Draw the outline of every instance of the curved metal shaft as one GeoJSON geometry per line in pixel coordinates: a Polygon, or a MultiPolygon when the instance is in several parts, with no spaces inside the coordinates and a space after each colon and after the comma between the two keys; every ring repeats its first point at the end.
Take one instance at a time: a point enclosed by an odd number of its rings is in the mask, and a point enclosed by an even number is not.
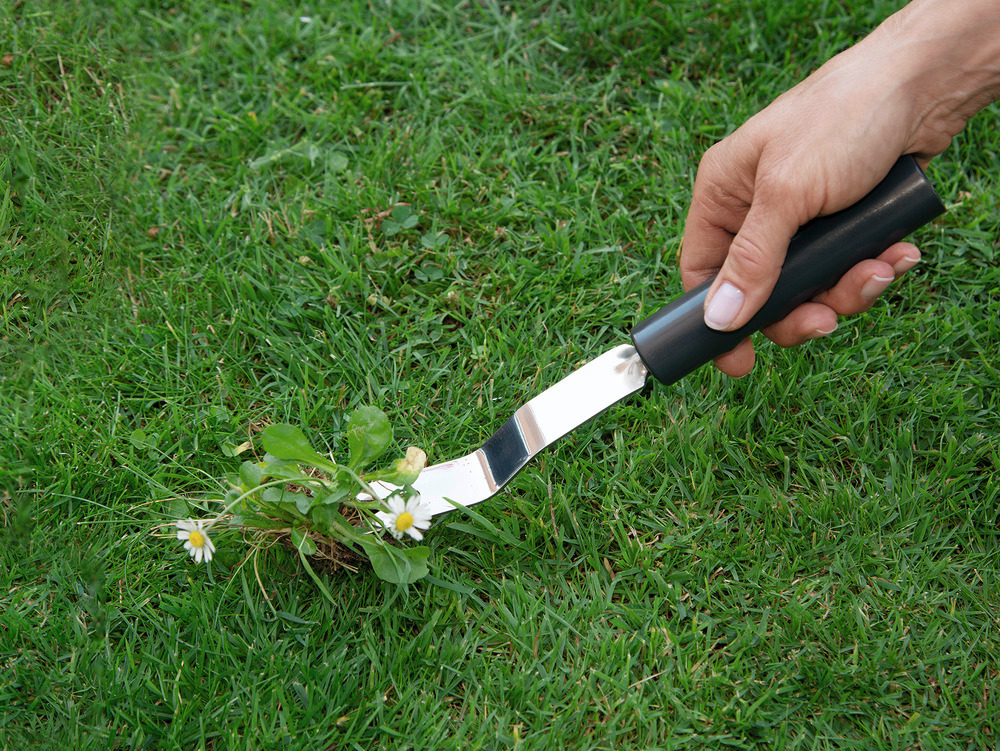
{"type": "MultiPolygon", "coordinates": [[[[424,468],[414,486],[434,515],[453,510],[455,504],[470,506],[490,498],[512,479],[534,456],[570,431],[643,387],[649,374],[632,345],[621,345],[609,351],[570,374],[522,406],[476,451],[460,458],[424,468]]],[[[376,482],[371,486],[384,498],[396,490],[396,486],[376,482]]]]}

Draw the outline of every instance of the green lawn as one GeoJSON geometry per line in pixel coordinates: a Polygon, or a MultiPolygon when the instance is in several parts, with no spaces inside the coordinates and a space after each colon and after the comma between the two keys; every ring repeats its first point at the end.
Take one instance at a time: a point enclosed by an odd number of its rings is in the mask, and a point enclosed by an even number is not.
{"type": "Polygon", "coordinates": [[[929,170],[950,212],[915,235],[926,260],[863,316],[845,321],[834,336],[793,351],[762,344],[757,370],[739,382],[706,367],[671,388],[656,387],[579,428],[480,509],[484,519],[446,518],[428,534],[434,579],[400,591],[363,568],[322,575],[337,604],[324,599],[292,553],[273,547],[254,557],[238,533],[216,535],[220,554],[210,567],[194,565],[166,525],[238,466],[221,447],[246,441],[270,421],[301,425],[315,445],[341,452],[344,418],[358,404],[378,405],[392,419],[399,449],[416,443],[437,463],[475,448],[526,398],[627,337],[630,326],[681,291],[675,259],[696,165],[702,151],[903,2],[747,2],[319,0],[315,3],[7,0],[0,10],[0,712],[0,748],[112,749],[568,748],[995,749],[1000,733],[1000,480],[1000,297],[998,107],[982,113],[929,170]]]}

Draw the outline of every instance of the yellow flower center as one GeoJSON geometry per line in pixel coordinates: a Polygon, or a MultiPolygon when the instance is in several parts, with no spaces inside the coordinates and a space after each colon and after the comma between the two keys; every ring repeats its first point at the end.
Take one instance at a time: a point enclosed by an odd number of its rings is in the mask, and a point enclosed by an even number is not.
{"type": "Polygon", "coordinates": [[[200,548],[205,544],[205,537],[201,532],[197,531],[191,531],[189,535],[189,541],[193,547],[200,548]]]}
{"type": "Polygon", "coordinates": [[[405,531],[413,525],[414,520],[412,515],[408,512],[404,512],[399,514],[396,520],[396,528],[400,531],[405,531]]]}

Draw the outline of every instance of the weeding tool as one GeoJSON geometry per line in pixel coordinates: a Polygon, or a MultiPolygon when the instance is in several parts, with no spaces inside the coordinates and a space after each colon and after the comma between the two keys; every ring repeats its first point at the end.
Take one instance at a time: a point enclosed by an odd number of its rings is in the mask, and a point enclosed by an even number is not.
{"type": "MultiPolygon", "coordinates": [[[[433,515],[480,503],[495,495],[537,454],[581,424],[644,387],[649,375],[668,386],[717,356],[727,352],[756,331],[784,318],[794,308],[834,285],[852,267],[863,260],[873,258],[906,235],[943,213],[946,209],[913,157],[904,155],[871,193],[848,209],[808,222],[791,240],[781,274],[768,302],[743,328],[725,333],[711,329],[703,323],[703,305],[712,280],[678,297],[634,327],[631,332],[632,345],[618,345],[573,372],[524,404],[478,449],[468,455],[425,468],[414,485],[433,515]]],[[[398,488],[378,481],[372,487],[384,498],[398,488]]]]}

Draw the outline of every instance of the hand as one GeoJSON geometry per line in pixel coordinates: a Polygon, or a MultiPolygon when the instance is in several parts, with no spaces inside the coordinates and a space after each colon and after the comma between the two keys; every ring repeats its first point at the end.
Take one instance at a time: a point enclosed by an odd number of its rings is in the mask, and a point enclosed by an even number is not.
{"type": "MultiPolygon", "coordinates": [[[[1000,93],[1000,42],[976,48],[975,73],[960,64],[970,44],[969,35],[987,27],[996,40],[1000,19],[989,0],[968,0],[960,6],[941,0],[917,0],[856,46],[839,55],[706,152],[699,167],[684,233],[680,263],[683,284],[687,290],[717,274],[706,300],[705,324],[724,331],[742,327],[770,296],[793,233],[810,219],[848,207],[874,188],[901,154],[914,153],[922,165],[945,149],[970,115],[1000,93]]],[[[835,287],[797,309],[763,333],[781,346],[792,346],[835,330],[838,316],[864,312],[885,288],[919,261],[919,252],[912,244],[900,243],[849,271],[835,287]]],[[[749,340],[715,361],[720,369],[733,376],[745,375],[753,366],[754,354],[749,340]]]]}

